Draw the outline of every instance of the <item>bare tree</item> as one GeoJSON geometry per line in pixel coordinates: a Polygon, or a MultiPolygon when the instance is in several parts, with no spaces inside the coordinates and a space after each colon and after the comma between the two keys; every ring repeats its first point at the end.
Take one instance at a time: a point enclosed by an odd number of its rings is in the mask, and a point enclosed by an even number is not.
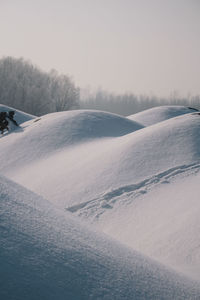
{"type": "Polygon", "coordinates": [[[59,75],[55,70],[48,73],[42,71],[31,63],[22,59],[24,58],[17,59],[10,57],[6,57],[0,60],[0,103],[14,107],[35,115],[42,115],[50,112],[73,109],[79,107],[79,90],[67,75],[59,75]]]}
{"type": "Polygon", "coordinates": [[[79,107],[80,91],[80,89],[76,87],[69,77],[65,75],[58,75],[58,73],[54,70],[52,70],[50,74],[50,84],[51,98],[54,112],[55,111],[59,111],[68,110],[72,108],[75,108],[79,107]]]}

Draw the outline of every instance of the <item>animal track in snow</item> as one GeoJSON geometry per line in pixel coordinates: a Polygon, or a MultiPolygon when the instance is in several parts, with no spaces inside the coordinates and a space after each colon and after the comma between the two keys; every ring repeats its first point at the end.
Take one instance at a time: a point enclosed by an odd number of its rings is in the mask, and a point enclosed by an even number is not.
{"type": "Polygon", "coordinates": [[[192,164],[178,166],[167,170],[146,179],[138,183],[122,186],[107,192],[95,198],[83,203],[66,208],[69,211],[81,217],[93,217],[97,218],[109,209],[111,209],[121,200],[121,196],[127,196],[122,198],[123,204],[127,204],[132,202],[137,197],[141,195],[146,193],[154,187],[160,184],[169,184],[171,179],[180,175],[184,173],[184,176],[188,176],[190,174],[194,174],[200,171],[200,163],[197,162],[192,164]]]}

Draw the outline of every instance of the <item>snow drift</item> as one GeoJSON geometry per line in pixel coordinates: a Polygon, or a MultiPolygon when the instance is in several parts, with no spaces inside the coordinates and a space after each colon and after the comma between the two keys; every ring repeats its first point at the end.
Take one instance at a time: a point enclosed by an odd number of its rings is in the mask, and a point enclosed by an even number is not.
{"type": "Polygon", "coordinates": [[[177,106],[173,105],[175,106],[165,106],[155,107],[129,116],[127,117],[131,120],[133,120],[142,124],[145,126],[149,126],[174,117],[185,114],[190,113],[197,111],[196,109],[188,107],[181,106],[177,106]]]}
{"type": "Polygon", "coordinates": [[[199,296],[200,291],[196,284],[179,275],[132,251],[111,240],[99,233],[93,232],[66,213],[57,210],[47,201],[12,182],[0,176],[0,204],[1,212],[0,241],[1,245],[0,260],[1,265],[0,272],[1,284],[0,293],[1,299],[7,300],[30,299],[69,299],[73,300],[92,299],[193,299],[199,296]]]}
{"type": "Polygon", "coordinates": [[[193,278],[199,280],[200,276],[200,239],[199,235],[200,225],[199,214],[200,214],[199,191],[200,169],[200,164],[192,164],[179,169],[176,168],[153,177],[136,185],[127,187],[123,189],[106,194],[102,197],[87,203],[69,208],[69,210],[86,221],[91,223],[96,227],[125,244],[179,271],[193,278]]]}
{"type": "MultiPolygon", "coordinates": [[[[93,298],[117,299],[119,282],[121,296],[134,294],[136,299],[153,297],[148,291],[155,291],[154,298],[165,298],[160,292],[166,286],[168,292],[168,282],[156,289],[157,281],[146,285],[150,288],[141,293],[137,279],[144,284],[143,278],[148,282],[149,278],[164,278],[158,269],[154,272],[156,263],[142,258],[151,265],[148,270],[149,277],[142,273],[138,276],[132,275],[137,270],[147,270],[139,263],[141,256],[126,249],[101,235],[91,231],[70,217],[69,212],[84,219],[91,225],[96,226],[114,238],[134,249],[163,263],[188,276],[199,280],[200,271],[199,258],[200,260],[199,237],[200,222],[198,218],[199,212],[198,193],[194,194],[198,189],[200,165],[200,113],[187,108],[175,108],[175,116],[172,108],[161,108],[169,112],[167,120],[159,119],[159,113],[153,125],[146,127],[124,117],[98,111],[74,111],[51,114],[23,123],[20,128],[0,138],[0,172],[6,176],[46,198],[49,203],[40,198],[41,206],[38,206],[38,196],[22,207],[30,211],[35,207],[34,213],[29,219],[39,221],[38,233],[41,238],[35,233],[25,217],[18,223],[18,213],[7,213],[12,217],[9,221],[16,230],[16,235],[34,237],[33,245],[40,249],[42,259],[46,255],[41,247],[43,241],[46,248],[51,249],[47,260],[58,262],[63,274],[71,274],[65,268],[65,260],[58,261],[55,249],[54,236],[49,232],[59,232],[63,247],[62,258],[67,248],[66,239],[71,243],[70,249],[78,249],[76,264],[68,266],[78,274],[78,265],[84,266],[84,270],[79,277],[71,276],[77,279],[83,291],[86,283],[81,279],[85,273],[89,276],[86,282],[98,292],[93,298]],[[106,270],[107,262],[111,260],[111,266],[118,264],[114,271],[109,264],[110,273],[102,272],[97,261],[90,259],[91,252],[96,252],[106,270]],[[89,263],[92,267],[88,269],[83,262],[87,256],[86,244],[90,245],[89,263]],[[92,282],[91,269],[97,274],[92,282]],[[136,286],[137,296],[130,286],[136,286]],[[103,288],[104,292],[96,285],[98,281],[103,288]],[[45,201],[47,216],[43,206],[45,201]],[[54,205],[63,211],[55,210],[54,205]],[[79,244],[84,251],[80,251],[79,244]],[[112,281],[111,274],[115,274],[112,281]],[[82,237],[77,236],[78,231],[82,237]]],[[[16,248],[14,239],[11,244],[9,261],[13,252],[20,248],[16,248]]],[[[178,299],[179,295],[166,294],[167,298],[178,299]]],[[[16,201],[10,206],[20,212],[16,201]]],[[[57,274],[60,286],[67,286],[57,274]]],[[[52,274],[52,264],[48,265],[47,273],[52,274]]],[[[173,274],[173,284],[180,281],[173,274]]],[[[88,291],[80,299],[88,299],[88,291]]],[[[26,210],[20,216],[27,215],[26,210]]],[[[45,266],[37,259],[42,266],[45,271],[45,266]]],[[[30,244],[24,245],[29,250],[30,244]]],[[[156,109],[153,116],[156,117],[156,109]]]]}
{"type": "MultiPolygon", "coordinates": [[[[176,117],[149,127],[138,130],[120,137],[101,139],[95,139],[87,143],[76,145],[69,147],[64,147],[57,152],[45,147],[45,152],[48,156],[41,160],[38,153],[44,153],[43,142],[43,135],[38,128],[37,135],[37,140],[34,147],[30,148],[25,147],[20,138],[21,134],[17,135],[17,143],[9,145],[8,138],[4,138],[0,146],[1,154],[0,152],[1,171],[15,181],[42,195],[63,208],[92,200],[110,192],[122,190],[129,186],[136,184],[152,176],[163,172],[175,167],[180,168],[185,165],[189,165],[199,160],[200,138],[200,117],[198,113],[194,113],[176,117]],[[35,158],[34,162],[30,163],[33,156],[35,158]]],[[[46,130],[47,140],[51,138],[46,130]]],[[[65,132],[59,135],[65,137],[65,132]]],[[[30,129],[25,130],[25,134],[30,129]]]]}
{"type": "Polygon", "coordinates": [[[94,111],[77,110],[75,111],[62,112],[49,114],[22,124],[21,128],[11,135],[4,137],[5,139],[1,141],[1,150],[4,156],[9,147],[9,155],[4,160],[6,169],[8,169],[9,163],[9,157],[11,158],[10,165],[12,169],[17,164],[21,166],[32,161],[48,156],[53,153],[64,148],[76,145],[82,143],[95,140],[101,138],[121,136],[144,127],[138,123],[117,115],[104,112],[94,111]]]}

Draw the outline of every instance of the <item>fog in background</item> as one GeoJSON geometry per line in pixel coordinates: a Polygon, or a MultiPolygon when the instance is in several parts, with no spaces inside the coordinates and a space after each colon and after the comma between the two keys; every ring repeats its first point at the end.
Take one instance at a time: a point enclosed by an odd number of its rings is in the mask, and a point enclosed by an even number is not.
{"type": "Polygon", "coordinates": [[[194,95],[188,95],[185,97],[181,96],[175,91],[171,93],[169,97],[164,97],[152,95],[144,95],[146,94],[137,95],[132,93],[116,94],[110,93],[104,90],[99,89],[96,93],[89,92],[89,90],[85,91],[84,97],[82,96],[80,103],[80,108],[85,109],[90,109],[101,110],[126,116],[148,109],[154,107],[166,105],[181,105],[194,108],[200,110],[200,96],[198,95],[192,96],[194,95]]]}
{"type": "Polygon", "coordinates": [[[200,109],[200,95],[193,96],[181,97],[177,92],[173,92],[169,97],[159,97],[152,95],[136,95],[132,93],[116,94],[100,89],[93,93],[90,89],[80,89],[72,80],[69,76],[60,74],[55,69],[49,72],[45,72],[29,61],[27,61],[22,58],[18,59],[11,57],[5,57],[0,60],[0,103],[26,112],[35,115],[40,116],[48,113],[76,109],[89,109],[102,110],[123,115],[130,115],[155,106],[166,105],[181,105],[188,106],[200,109]]]}
{"type": "Polygon", "coordinates": [[[185,98],[189,95],[195,96],[200,93],[200,61],[199,57],[200,49],[200,0],[194,0],[83,0],[14,0],[0,0],[0,34],[1,38],[0,57],[8,56],[30,60],[47,72],[54,68],[61,73],[71,76],[76,84],[82,89],[88,88],[92,92],[99,90],[105,90],[109,93],[122,94],[131,93],[135,95],[156,95],[161,98],[170,97],[174,92],[185,98]]]}

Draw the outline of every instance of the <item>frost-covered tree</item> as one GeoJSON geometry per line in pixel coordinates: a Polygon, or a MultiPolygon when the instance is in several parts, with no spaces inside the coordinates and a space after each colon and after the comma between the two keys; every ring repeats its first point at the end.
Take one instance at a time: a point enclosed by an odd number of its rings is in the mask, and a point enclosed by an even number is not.
{"type": "Polygon", "coordinates": [[[80,92],[79,88],[76,88],[74,84],[68,76],[64,75],[58,75],[58,73],[54,70],[52,70],[50,74],[50,90],[51,94],[50,96],[53,108],[53,111],[59,111],[70,110],[70,109],[79,107],[79,104],[80,92]]]}
{"type": "Polygon", "coordinates": [[[79,103],[79,88],[77,88],[71,79],[66,75],[59,75],[54,71],[47,73],[41,70],[30,62],[26,61],[22,58],[18,59],[10,57],[6,57],[0,60],[0,103],[11,106],[35,115],[42,115],[47,113],[56,111],[67,110],[78,107],[79,103]]]}

